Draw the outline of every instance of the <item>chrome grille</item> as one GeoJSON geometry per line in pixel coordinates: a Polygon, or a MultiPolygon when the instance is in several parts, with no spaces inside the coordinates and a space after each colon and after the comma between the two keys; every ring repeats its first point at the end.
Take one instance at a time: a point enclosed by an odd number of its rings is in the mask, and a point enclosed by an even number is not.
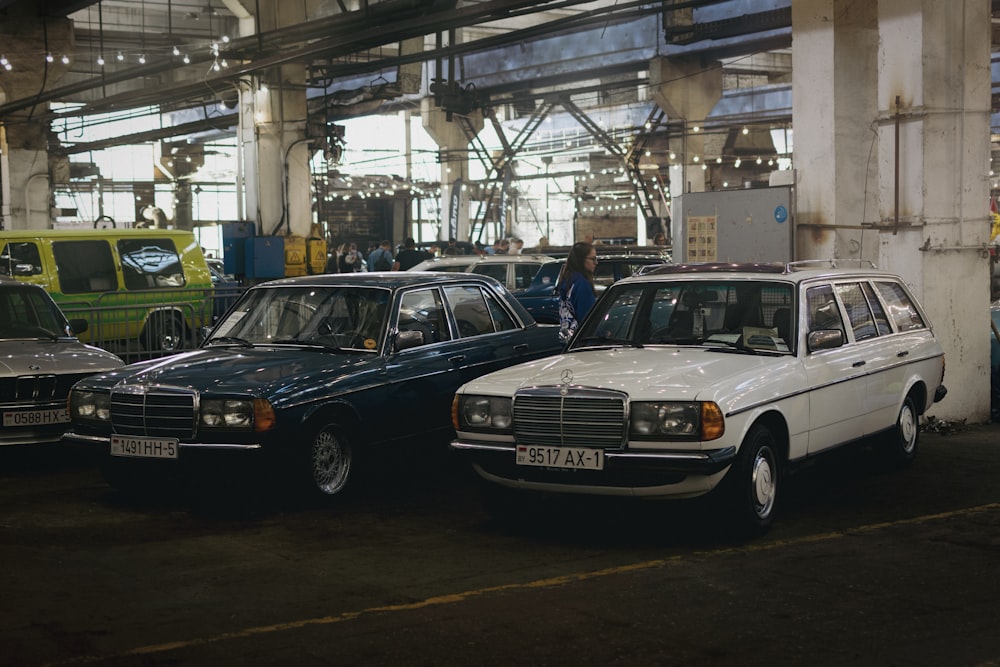
{"type": "Polygon", "coordinates": [[[124,435],[142,435],[156,437],[191,438],[194,433],[196,408],[196,396],[194,392],[185,389],[156,386],[152,387],[131,385],[115,389],[111,395],[111,417],[113,432],[124,435]]]}
{"type": "Polygon", "coordinates": [[[543,387],[521,390],[515,395],[513,403],[513,423],[516,442],[520,444],[612,448],[620,448],[624,445],[626,422],[626,396],[619,392],[583,388],[543,387]]]}
{"type": "Polygon", "coordinates": [[[70,374],[59,376],[46,374],[44,375],[27,375],[0,379],[0,403],[8,404],[15,403],[21,404],[46,403],[55,400],[64,400],[73,384],[88,374],[70,374]]]}

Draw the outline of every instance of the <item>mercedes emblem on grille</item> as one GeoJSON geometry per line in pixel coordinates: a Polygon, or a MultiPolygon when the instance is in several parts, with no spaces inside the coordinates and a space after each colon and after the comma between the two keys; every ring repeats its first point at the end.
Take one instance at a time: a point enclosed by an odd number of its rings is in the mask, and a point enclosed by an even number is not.
{"type": "Polygon", "coordinates": [[[561,380],[563,384],[570,384],[573,380],[573,372],[569,369],[564,369],[561,374],[561,380]]]}

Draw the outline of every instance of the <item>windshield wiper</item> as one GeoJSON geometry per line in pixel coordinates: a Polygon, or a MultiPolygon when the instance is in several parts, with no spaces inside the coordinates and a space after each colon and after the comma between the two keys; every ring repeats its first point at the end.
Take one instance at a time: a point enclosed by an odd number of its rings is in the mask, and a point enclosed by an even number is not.
{"type": "Polygon", "coordinates": [[[702,341],[704,345],[716,344],[726,346],[725,348],[717,348],[709,347],[709,349],[725,350],[728,351],[732,350],[746,354],[751,354],[755,355],[765,353],[772,353],[776,351],[772,350],[766,350],[750,347],[743,343],[741,338],[735,341],[720,340],[716,339],[702,341]]]}
{"type": "Polygon", "coordinates": [[[311,338],[307,340],[299,339],[297,335],[295,337],[276,339],[268,342],[271,344],[287,344],[327,349],[338,350],[342,349],[340,346],[323,342],[314,338],[311,338]]]}
{"type": "Polygon", "coordinates": [[[253,344],[249,341],[240,337],[228,336],[211,337],[207,342],[208,345],[212,345],[217,343],[224,344],[235,344],[244,347],[253,347],[253,344]]]}
{"type": "Polygon", "coordinates": [[[600,336],[592,336],[583,339],[578,343],[584,345],[603,345],[622,346],[638,348],[644,348],[643,344],[630,339],[606,337],[600,336]]]}

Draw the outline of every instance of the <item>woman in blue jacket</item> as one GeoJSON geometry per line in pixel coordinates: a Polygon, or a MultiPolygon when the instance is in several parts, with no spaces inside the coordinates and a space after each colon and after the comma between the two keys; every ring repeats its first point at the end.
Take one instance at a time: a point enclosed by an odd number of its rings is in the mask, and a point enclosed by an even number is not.
{"type": "Polygon", "coordinates": [[[561,271],[557,283],[559,298],[560,326],[560,335],[564,342],[570,338],[579,324],[596,301],[596,294],[594,288],[594,274],[597,263],[596,251],[592,243],[586,242],[577,242],[572,247],[561,271]]]}

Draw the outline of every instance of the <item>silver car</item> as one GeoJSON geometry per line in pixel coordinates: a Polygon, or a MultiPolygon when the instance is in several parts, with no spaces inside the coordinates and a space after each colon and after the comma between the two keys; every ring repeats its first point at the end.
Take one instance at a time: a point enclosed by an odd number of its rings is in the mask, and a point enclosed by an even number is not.
{"type": "Polygon", "coordinates": [[[110,352],[81,343],[75,336],[87,328],[86,320],[68,321],[47,292],[39,286],[19,282],[0,276],[0,413],[2,420],[0,431],[0,446],[58,442],[69,423],[67,397],[70,389],[77,381],[94,373],[114,369],[123,365],[122,360],[110,352]]]}

